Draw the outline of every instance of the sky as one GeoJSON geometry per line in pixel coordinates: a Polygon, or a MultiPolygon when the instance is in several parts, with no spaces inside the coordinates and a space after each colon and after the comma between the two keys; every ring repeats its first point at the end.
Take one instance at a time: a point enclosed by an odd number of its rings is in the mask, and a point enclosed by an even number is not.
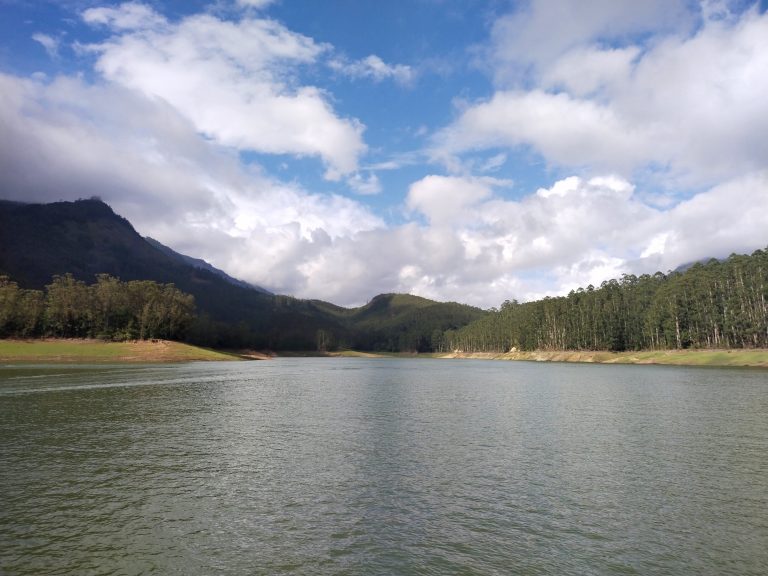
{"type": "Polygon", "coordinates": [[[210,0],[113,2],[90,0],[0,0],[0,198],[35,203],[99,196],[143,234],[274,292],[355,307],[384,292],[403,292],[490,308],[510,299],[524,301],[558,295],[626,274],[664,272],[700,259],[748,253],[768,245],[768,2],[655,0],[475,0],[210,0]]]}

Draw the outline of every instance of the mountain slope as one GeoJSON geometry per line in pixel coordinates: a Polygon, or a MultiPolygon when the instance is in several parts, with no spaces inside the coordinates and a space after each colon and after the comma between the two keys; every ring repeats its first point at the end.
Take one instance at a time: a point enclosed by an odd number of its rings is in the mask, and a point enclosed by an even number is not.
{"type": "Polygon", "coordinates": [[[316,325],[338,327],[335,319],[297,302],[291,305],[253,288],[231,283],[212,271],[192,266],[152,245],[139,235],[127,220],[115,214],[109,206],[98,200],[81,200],[74,202],[60,202],[49,204],[25,204],[0,201],[0,274],[6,274],[25,288],[40,289],[51,281],[52,276],[71,273],[78,279],[90,283],[94,282],[96,274],[106,273],[124,280],[152,280],[163,283],[172,283],[182,290],[193,295],[203,322],[197,336],[199,340],[212,345],[226,345],[240,342],[261,347],[282,347],[287,339],[291,346],[308,346],[312,344],[309,337],[300,337],[304,330],[314,329],[316,325]]]}
{"type": "Polygon", "coordinates": [[[0,274],[8,275],[23,288],[40,289],[51,282],[52,276],[68,273],[87,283],[94,283],[97,274],[106,273],[125,281],[144,280],[175,284],[177,288],[194,296],[199,316],[192,338],[193,342],[214,346],[307,350],[351,347],[369,350],[430,350],[436,332],[459,328],[486,314],[478,309],[454,303],[439,303],[415,296],[390,294],[377,296],[360,308],[348,309],[317,300],[304,300],[271,294],[230,277],[201,260],[182,255],[154,241],[140,236],[126,219],[116,214],[103,202],[92,199],[48,204],[28,204],[0,201],[0,274]]]}
{"type": "Polygon", "coordinates": [[[52,275],[70,272],[80,279],[92,282],[96,273],[110,273],[125,280],[138,279],[155,279],[166,282],[172,281],[177,268],[170,260],[145,242],[135,231],[128,221],[118,216],[104,203],[92,199],[75,202],[59,202],[51,204],[28,204],[0,202],[0,271],[9,274],[23,286],[38,289],[50,282],[52,275]]]}
{"type": "Polygon", "coordinates": [[[323,303],[315,301],[315,305],[336,315],[348,325],[353,333],[352,347],[362,350],[385,351],[431,351],[446,330],[455,330],[485,316],[487,312],[470,306],[452,302],[442,303],[407,294],[382,294],[375,297],[364,306],[353,309],[330,309],[323,303]]]}
{"type": "Polygon", "coordinates": [[[178,261],[199,269],[208,271],[222,278],[232,284],[245,288],[250,288],[266,294],[272,294],[263,288],[232,277],[222,270],[215,267],[203,259],[193,257],[177,252],[154,239],[150,237],[143,238],[151,245],[172,258],[178,261]]]}

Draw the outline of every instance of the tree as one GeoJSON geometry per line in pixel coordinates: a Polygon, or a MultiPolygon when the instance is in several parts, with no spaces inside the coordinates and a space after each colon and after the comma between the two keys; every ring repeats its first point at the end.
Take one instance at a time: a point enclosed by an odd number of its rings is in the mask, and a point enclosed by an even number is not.
{"type": "Polygon", "coordinates": [[[84,282],[77,280],[69,273],[62,276],[54,276],[51,284],[46,287],[45,314],[45,320],[48,332],[54,336],[67,337],[83,337],[88,336],[91,320],[90,293],[84,282]]]}

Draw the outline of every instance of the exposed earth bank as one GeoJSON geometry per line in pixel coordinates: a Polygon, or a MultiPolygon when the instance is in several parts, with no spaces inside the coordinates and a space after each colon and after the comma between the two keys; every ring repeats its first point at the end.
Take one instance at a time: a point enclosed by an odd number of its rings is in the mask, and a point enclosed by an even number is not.
{"type": "Polygon", "coordinates": [[[697,366],[725,366],[768,367],[768,349],[739,349],[737,350],[676,350],[613,352],[605,351],[517,351],[505,353],[472,353],[456,352],[435,355],[441,358],[461,358],[555,362],[572,362],[634,364],[684,365],[697,366]]]}

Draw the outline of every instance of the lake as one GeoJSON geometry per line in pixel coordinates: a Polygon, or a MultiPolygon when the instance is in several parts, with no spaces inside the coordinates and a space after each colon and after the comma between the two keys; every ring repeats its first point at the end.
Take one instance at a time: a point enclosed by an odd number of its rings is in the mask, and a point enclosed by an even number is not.
{"type": "Polygon", "coordinates": [[[456,360],[287,358],[268,361],[140,366],[0,366],[0,574],[464,574],[634,574],[768,574],[768,371],[456,360]]]}

